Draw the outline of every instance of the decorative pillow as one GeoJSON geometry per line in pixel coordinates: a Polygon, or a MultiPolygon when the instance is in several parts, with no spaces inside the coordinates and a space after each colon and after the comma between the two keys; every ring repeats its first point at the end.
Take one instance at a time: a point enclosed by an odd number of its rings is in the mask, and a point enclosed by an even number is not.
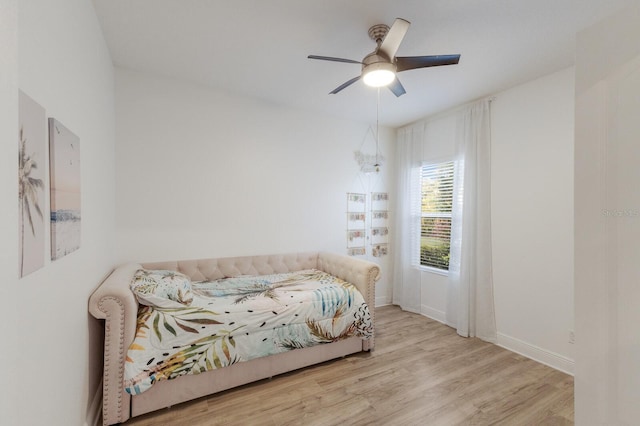
{"type": "Polygon", "coordinates": [[[183,308],[190,305],[193,300],[193,296],[190,278],[176,271],[162,270],[151,270],[139,269],[134,275],[130,285],[131,289],[137,297],[139,303],[144,305],[162,308],[183,308]]]}

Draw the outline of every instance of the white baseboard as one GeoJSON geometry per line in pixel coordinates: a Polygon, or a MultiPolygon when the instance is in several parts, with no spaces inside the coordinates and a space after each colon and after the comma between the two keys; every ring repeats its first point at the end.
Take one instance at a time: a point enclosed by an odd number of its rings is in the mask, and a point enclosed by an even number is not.
{"type": "Polygon", "coordinates": [[[435,309],[425,305],[421,305],[421,310],[420,314],[437,321],[446,325],[446,316],[445,312],[438,310],[435,309]]]}
{"type": "Polygon", "coordinates": [[[97,388],[92,400],[91,399],[91,404],[88,410],[86,419],[85,426],[100,426],[102,423],[101,419],[102,415],[102,405],[103,387],[102,380],[97,388]]]}
{"type": "Polygon", "coordinates": [[[546,350],[512,337],[498,332],[497,337],[497,345],[511,351],[573,376],[574,375],[575,361],[559,354],[546,350]]]}
{"type": "MultiPolygon", "coordinates": [[[[573,376],[575,367],[575,361],[564,356],[541,348],[513,337],[501,333],[497,333],[497,345],[510,351],[516,353],[573,376]]],[[[420,312],[415,312],[446,325],[446,316],[445,312],[433,308],[426,305],[421,305],[420,312]]]]}
{"type": "Polygon", "coordinates": [[[376,297],[375,300],[375,307],[385,306],[391,304],[391,303],[387,298],[383,296],[384,297],[376,297]]]}

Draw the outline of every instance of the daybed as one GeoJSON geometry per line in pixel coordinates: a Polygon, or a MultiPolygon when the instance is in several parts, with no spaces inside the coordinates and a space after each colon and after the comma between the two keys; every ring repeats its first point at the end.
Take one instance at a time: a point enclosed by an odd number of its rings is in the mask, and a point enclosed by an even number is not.
{"type": "Polygon", "coordinates": [[[237,363],[197,374],[178,377],[172,380],[159,381],[142,393],[132,396],[124,389],[125,363],[128,349],[135,337],[138,312],[141,306],[130,288],[131,279],[141,267],[147,270],[167,270],[180,272],[194,281],[212,281],[224,278],[276,274],[315,269],[326,273],[355,285],[370,308],[371,322],[373,323],[375,292],[374,287],[380,272],[379,267],[373,263],[351,257],[323,252],[312,252],[279,255],[238,257],[149,263],[140,264],[132,263],[118,267],[96,290],[89,300],[89,311],[96,318],[105,320],[103,395],[103,421],[105,426],[124,422],[128,419],[145,413],[290,371],[357,352],[373,350],[374,344],[374,335],[365,340],[359,337],[351,337],[310,347],[299,348],[276,354],[237,363]]]}

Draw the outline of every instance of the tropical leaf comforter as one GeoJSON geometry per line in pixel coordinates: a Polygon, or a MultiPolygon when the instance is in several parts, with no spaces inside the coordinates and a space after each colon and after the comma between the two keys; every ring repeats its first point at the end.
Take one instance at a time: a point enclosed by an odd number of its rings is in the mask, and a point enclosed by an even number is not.
{"type": "Polygon", "coordinates": [[[125,387],[127,392],[133,395],[142,393],[159,380],[171,379],[188,374],[195,374],[241,362],[290,350],[328,343],[354,336],[369,339],[373,331],[369,310],[362,296],[352,284],[317,270],[307,270],[298,272],[263,276],[230,278],[207,282],[192,282],[194,299],[189,307],[178,309],[157,308],[141,305],[138,314],[136,336],[128,351],[125,366],[125,387]]]}

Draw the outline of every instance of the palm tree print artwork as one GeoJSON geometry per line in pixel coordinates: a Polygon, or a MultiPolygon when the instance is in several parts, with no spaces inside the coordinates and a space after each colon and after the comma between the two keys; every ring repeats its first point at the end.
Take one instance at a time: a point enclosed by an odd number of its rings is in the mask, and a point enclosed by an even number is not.
{"type": "Polygon", "coordinates": [[[53,118],[49,118],[51,197],[51,259],[56,260],[78,249],[81,242],[81,207],[80,180],[81,175],[80,166],[80,149],[79,138],[57,120],[53,118]]]}
{"type": "Polygon", "coordinates": [[[44,108],[21,91],[19,97],[19,150],[18,155],[19,237],[19,276],[22,277],[41,268],[44,264],[45,249],[44,238],[45,233],[43,208],[44,204],[44,171],[39,168],[39,162],[45,161],[46,149],[46,116],[44,108]]]}

